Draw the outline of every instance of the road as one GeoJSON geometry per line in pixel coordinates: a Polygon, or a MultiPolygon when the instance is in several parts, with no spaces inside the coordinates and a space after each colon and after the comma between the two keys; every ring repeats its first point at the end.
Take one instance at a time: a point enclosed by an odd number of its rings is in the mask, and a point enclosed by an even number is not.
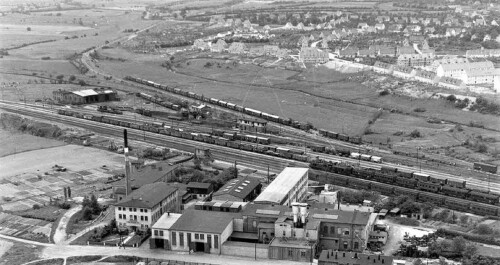
{"type": "Polygon", "coordinates": [[[79,206],[70,209],[64,214],[60,220],[53,237],[54,243],[58,245],[62,244],[66,241],[67,237],[66,228],[69,221],[72,216],[82,209],[82,205],[77,205],[79,206]]]}

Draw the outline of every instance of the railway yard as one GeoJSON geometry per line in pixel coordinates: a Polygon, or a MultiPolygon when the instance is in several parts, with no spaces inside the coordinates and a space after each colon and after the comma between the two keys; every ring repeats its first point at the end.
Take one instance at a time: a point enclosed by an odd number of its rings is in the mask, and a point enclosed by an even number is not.
{"type": "MultiPolygon", "coordinates": [[[[4,147],[0,152],[0,264],[24,264],[38,258],[40,264],[85,264],[86,255],[80,263],[70,263],[67,255],[78,255],[77,245],[100,259],[137,260],[161,256],[154,248],[164,248],[179,259],[171,264],[200,262],[202,255],[183,255],[184,235],[179,232],[180,248],[174,248],[174,238],[158,241],[158,230],[152,230],[157,219],[152,213],[143,233],[135,230],[123,238],[119,200],[144,200],[138,189],[162,181],[174,187],[181,207],[159,210],[160,219],[177,218],[194,209],[215,211],[217,203],[227,203],[255,180],[255,193],[236,201],[238,209],[222,210],[243,218],[241,231],[232,230],[226,242],[248,244],[251,253],[233,260],[223,252],[236,252],[213,232],[203,247],[208,262],[220,264],[264,263],[275,260],[322,264],[334,256],[332,246],[342,249],[335,235],[358,238],[361,231],[323,226],[324,222],[336,222],[353,209],[352,222],[361,215],[371,222],[359,252],[369,255],[385,255],[420,265],[420,258],[436,258],[432,264],[447,264],[442,256],[462,265],[471,265],[474,258],[497,257],[490,265],[500,261],[497,250],[500,245],[500,124],[497,113],[471,107],[486,97],[475,92],[432,87],[419,96],[401,93],[412,82],[383,75],[351,58],[341,57],[343,45],[362,41],[347,34],[344,41],[326,41],[326,33],[299,21],[326,11],[318,29],[333,21],[345,17],[391,14],[391,7],[415,16],[417,8],[406,4],[360,1],[338,3],[338,8],[324,1],[262,3],[258,1],[167,1],[162,4],[146,1],[54,1],[57,5],[40,0],[42,8],[31,13],[12,3],[0,4],[0,60],[0,142],[4,147]],[[279,202],[259,201],[258,197],[289,168],[306,168],[305,197],[292,203],[292,190],[279,202]],[[287,257],[272,258],[272,246],[303,240],[308,241],[303,250],[287,257]],[[305,61],[301,51],[310,44],[328,50],[328,64],[305,61]],[[285,15],[294,22],[274,25],[250,20],[277,12],[278,8],[303,15],[285,15]],[[232,194],[231,178],[246,179],[232,194]],[[20,254],[22,247],[37,249],[32,255],[20,254]],[[464,241],[462,250],[455,252],[456,237],[464,241]],[[54,253],[57,246],[68,249],[69,253],[54,253]],[[209,196],[196,194],[209,185],[209,196]],[[220,244],[217,257],[210,249],[220,244]],[[130,243],[131,253],[125,252],[125,241],[130,243]],[[315,241],[309,237],[310,231],[317,232],[315,241]],[[235,51],[240,43],[247,51],[235,51]],[[111,235],[109,241],[103,239],[107,230],[111,235]],[[432,248],[440,249],[444,255],[436,254],[432,248]],[[455,107],[464,102],[471,104],[461,108],[455,107]],[[290,230],[274,231],[288,225],[290,230]],[[281,216],[268,224],[273,215],[281,216]],[[227,23],[216,22],[225,16],[227,23]],[[112,251],[117,246],[124,250],[112,251]]],[[[201,241],[194,243],[187,238],[188,252],[201,252],[201,241]]],[[[489,95],[487,106],[498,106],[498,93],[489,95]]],[[[343,250],[351,252],[355,243],[344,241],[343,250]]]]}

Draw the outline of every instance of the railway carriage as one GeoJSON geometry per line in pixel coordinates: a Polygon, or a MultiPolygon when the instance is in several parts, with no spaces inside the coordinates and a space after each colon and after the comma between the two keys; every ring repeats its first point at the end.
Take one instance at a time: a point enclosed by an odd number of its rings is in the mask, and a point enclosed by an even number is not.
{"type": "Polygon", "coordinates": [[[354,137],[349,137],[349,142],[356,144],[360,144],[362,143],[362,139],[361,137],[353,136],[354,137]]]}
{"type": "Polygon", "coordinates": [[[418,181],[414,179],[409,179],[401,177],[396,177],[396,182],[395,180],[396,185],[403,187],[415,189],[417,187],[417,183],[418,181]]]}
{"type": "Polygon", "coordinates": [[[441,192],[446,195],[459,198],[465,198],[468,196],[469,192],[469,190],[463,189],[458,188],[446,185],[445,185],[441,187],[441,192]]]}
{"type": "Polygon", "coordinates": [[[414,176],[412,177],[420,181],[424,182],[428,182],[430,178],[430,175],[425,174],[421,173],[414,172],[412,175],[414,176]]]}
{"type": "Polygon", "coordinates": [[[261,117],[262,112],[260,111],[249,108],[244,108],[244,112],[247,114],[258,117],[261,117]]]}
{"type": "Polygon", "coordinates": [[[417,188],[420,190],[437,193],[438,192],[441,190],[441,185],[436,183],[420,181],[418,181],[417,184],[417,188]]]}
{"type": "Polygon", "coordinates": [[[474,201],[481,202],[489,204],[495,204],[495,205],[499,204],[499,201],[500,199],[498,195],[490,194],[474,190],[469,193],[469,199],[473,200],[474,201]]]}
{"type": "Polygon", "coordinates": [[[417,199],[420,201],[425,202],[431,202],[439,206],[444,204],[445,202],[445,197],[442,196],[437,194],[422,192],[420,192],[417,199]]]}
{"type": "Polygon", "coordinates": [[[349,136],[344,134],[338,134],[337,139],[341,140],[342,141],[349,141],[349,136]]]}
{"type": "Polygon", "coordinates": [[[437,183],[442,185],[446,184],[446,179],[438,178],[430,176],[429,181],[433,183],[437,183]]]}
{"type": "Polygon", "coordinates": [[[466,181],[458,181],[447,179],[446,180],[446,185],[457,188],[460,188],[465,189],[466,187],[466,181]]]}
{"type": "Polygon", "coordinates": [[[499,207],[488,205],[483,205],[475,203],[471,203],[470,206],[470,211],[476,214],[490,216],[500,216],[500,212],[498,208],[499,207]]]}
{"type": "Polygon", "coordinates": [[[462,211],[469,211],[471,202],[464,202],[454,198],[445,198],[445,200],[444,205],[448,208],[455,210],[462,211]]]}

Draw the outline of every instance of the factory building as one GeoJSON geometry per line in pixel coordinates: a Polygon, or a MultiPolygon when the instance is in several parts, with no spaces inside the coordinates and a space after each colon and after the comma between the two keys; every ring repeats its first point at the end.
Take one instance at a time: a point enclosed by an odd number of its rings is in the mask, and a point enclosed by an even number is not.
{"type": "Polygon", "coordinates": [[[308,185],[308,168],[286,167],[275,179],[253,202],[257,204],[276,204],[290,206],[294,202],[300,202],[304,200],[307,193],[308,185]]]}
{"type": "Polygon", "coordinates": [[[179,200],[178,189],[169,185],[166,183],[160,182],[162,183],[154,183],[145,185],[134,191],[122,200],[115,204],[115,217],[117,224],[120,228],[126,228],[134,231],[139,230],[146,230],[152,226],[165,212],[174,212],[179,211],[179,200]]]}
{"type": "Polygon", "coordinates": [[[318,265],[345,265],[349,264],[364,265],[393,265],[393,257],[377,254],[365,254],[353,252],[348,252],[329,250],[323,250],[320,255],[318,261],[318,265]]]}
{"type": "Polygon", "coordinates": [[[58,90],[53,92],[53,99],[61,103],[70,104],[84,104],[104,102],[110,101],[114,101],[118,100],[117,92],[111,89],[99,88],[94,88],[92,89],[88,89],[76,91],[58,90]]]}
{"type": "Polygon", "coordinates": [[[249,202],[256,198],[261,191],[262,185],[259,179],[252,177],[244,177],[240,178],[234,179],[228,182],[216,192],[213,194],[212,199],[222,201],[245,202],[249,202]]]}

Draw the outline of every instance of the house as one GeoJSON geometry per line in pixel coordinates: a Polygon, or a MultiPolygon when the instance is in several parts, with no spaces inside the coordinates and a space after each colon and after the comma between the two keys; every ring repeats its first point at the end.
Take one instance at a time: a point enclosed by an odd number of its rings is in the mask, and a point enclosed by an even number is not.
{"type": "Polygon", "coordinates": [[[210,45],[209,43],[204,41],[201,39],[197,39],[194,41],[193,48],[198,49],[205,50],[210,49],[210,45]]]}
{"type": "Polygon", "coordinates": [[[373,69],[374,72],[385,74],[392,74],[394,66],[394,65],[378,61],[376,61],[372,69],[373,69]]]}
{"type": "Polygon", "coordinates": [[[228,182],[212,195],[212,200],[224,201],[243,202],[247,202],[252,201],[261,193],[262,185],[259,179],[246,176],[248,177],[244,177],[231,180],[228,182]]]}
{"type": "Polygon", "coordinates": [[[397,55],[408,54],[415,54],[415,51],[413,47],[411,46],[401,46],[397,47],[396,55],[397,53],[397,55]]]}
{"type": "Polygon", "coordinates": [[[407,31],[410,32],[420,32],[421,30],[421,26],[419,25],[408,25],[406,28],[407,31]]]}
{"type": "Polygon", "coordinates": [[[58,89],[60,90],[53,91],[53,96],[54,100],[60,103],[73,104],[86,104],[103,102],[114,101],[119,100],[117,92],[109,88],[92,88],[94,89],[89,89],[73,91],[69,91],[58,89]]]}
{"type": "Polygon", "coordinates": [[[327,250],[323,250],[320,255],[318,261],[318,265],[346,265],[350,264],[361,265],[393,265],[393,256],[388,256],[377,254],[367,254],[347,252],[341,251],[327,250]]]}
{"type": "Polygon", "coordinates": [[[398,66],[402,66],[419,67],[423,66],[423,67],[431,65],[435,57],[434,54],[430,53],[423,53],[421,54],[402,54],[398,56],[397,63],[398,66]]]}
{"type": "Polygon", "coordinates": [[[115,204],[115,217],[118,227],[130,229],[134,231],[139,230],[146,230],[152,226],[165,212],[178,212],[180,208],[179,205],[179,193],[177,188],[173,187],[168,184],[163,182],[159,182],[145,185],[134,191],[121,201],[115,204]]]}
{"type": "Polygon", "coordinates": [[[436,31],[434,27],[425,27],[424,30],[424,34],[430,33],[428,34],[434,34],[435,30],[436,31]]]}
{"type": "Polygon", "coordinates": [[[300,51],[299,56],[299,60],[300,60],[306,63],[325,63],[329,61],[329,53],[327,52],[314,47],[303,47],[300,51]]]}
{"type": "Polygon", "coordinates": [[[250,118],[240,117],[242,118],[238,118],[237,125],[240,130],[244,130],[260,132],[266,132],[267,125],[267,121],[265,120],[250,118]]]}
{"type": "Polygon", "coordinates": [[[187,190],[190,194],[198,199],[204,199],[210,196],[213,192],[213,187],[212,183],[193,182],[189,182],[187,185],[187,190]]]}
{"type": "Polygon", "coordinates": [[[252,24],[251,23],[248,19],[244,21],[242,25],[243,25],[244,28],[248,28],[252,27],[252,24]]]}
{"type": "Polygon", "coordinates": [[[387,29],[388,33],[389,32],[397,33],[402,31],[401,30],[403,26],[402,24],[390,24],[387,29]]]}
{"type": "Polygon", "coordinates": [[[241,42],[232,42],[228,49],[229,54],[230,53],[241,54],[245,52],[246,48],[245,44],[241,42]]]}
{"type": "Polygon", "coordinates": [[[378,24],[374,24],[376,25],[374,26],[376,30],[381,31],[385,30],[386,29],[385,24],[381,23],[376,23],[378,24]]]}
{"type": "Polygon", "coordinates": [[[303,200],[307,194],[308,178],[308,168],[286,167],[254,201],[254,203],[261,204],[272,204],[289,205],[293,202],[299,202],[303,200]]]}
{"type": "Polygon", "coordinates": [[[253,46],[251,47],[250,47],[249,51],[249,55],[256,56],[263,56],[265,54],[264,47],[262,46],[253,46]]]}
{"type": "Polygon", "coordinates": [[[339,50],[339,57],[344,58],[353,58],[357,57],[358,53],[358,48],[348,47],[342,50],[339,50]]]}
{"type": "Polygon", "coordinates": [[[365,30],[369,27],[367,23],[359,23],[357,27],[357,29],[365,30]]]}
{"type": "Polygon", "coordinates": [[[441,61],[436,69],[437,76],[441,76],[448,77],[459,79],[466,84],[493,83],[494,77],[494,64],[490,61],[483,61],[469,62],[466,58],[465,61],[459,61],[457,62],[453,61],[449,62],[445,61],[441,61]]]}
{"type": "Polygon", "coordinates": [[[434,72],[422,70],[416,70],[415,79],[417,81],[425,83],[433,84],[437,84],[439,81],[439,76],[434,72]]]}
{"type": "Polygon", "coordinates": [[[484,43],[486,41],[490,41],[491,39],[491,35],[487,34],[486,34],[483,39],[484,43]]]}
{"type": "Polygon", "coordinates": [[[462,80],[450,77],[444,77],[444,76],[440,78],[438,85],[446,88],[455,89],[465,89],[465,84],[462,80]]]}
{"type": "Polygon", "coordinates": [[[361,57],[375,57],[375,52],[373,50],[367,49],[362,49],[358,51],[358,56],[361,57]]]}
{"type": "Polygon", "coordinates": [[[288,57],[288,50],[286,49],[279,49],[276,55],[279,58],[284,58],[288,57]]]}
{"type": "Polygon", "coordinates": [[[416,73],[416,70],[411,67],[407,66],[395,66],[394,69],[393,74],[396,78],[397,77],[405,79],[413,79],[416,73]]]}
{"type": "Polygon", "coordinates": [[[168,229],[165,233],[169,233],[170,239],[167,243],[170,244],[169,249],[176,251],[188,252],[192,251],[197,252],[202,252],[216,254],[221,254],[221,247],[229,238],[233,232],[233,219],[239,215],[238,213],[214,211],[193,210],[191,209],[185,211],[168,229]]]}
{"type": "Polygon", "coordinates": [[[500,49],[476,49],[474,50],[467,50],[466,53],[466,57],[469,58],[481,58],[496,57],[500,57],[500,49]]]}
{"type": "Polygon", "coordinates": [[[475,27],[476,26],[486,26],[486,21],[482,18],[478,18],[474,20],[475,27]]]}
{"type": "Polygon", "coordinates": [[[213,44],[210,48],[212,52],[222,52],[227,48],[227,44],[224,40],[220,39],[214,44],[213,44]]]}
{"type": "Polygon", "coordinates": [[[264,45],[264,51],[265,55],[272,56],[277,56],[278,50],[279,50],[279,46],[275,45],[264,45]]]}

